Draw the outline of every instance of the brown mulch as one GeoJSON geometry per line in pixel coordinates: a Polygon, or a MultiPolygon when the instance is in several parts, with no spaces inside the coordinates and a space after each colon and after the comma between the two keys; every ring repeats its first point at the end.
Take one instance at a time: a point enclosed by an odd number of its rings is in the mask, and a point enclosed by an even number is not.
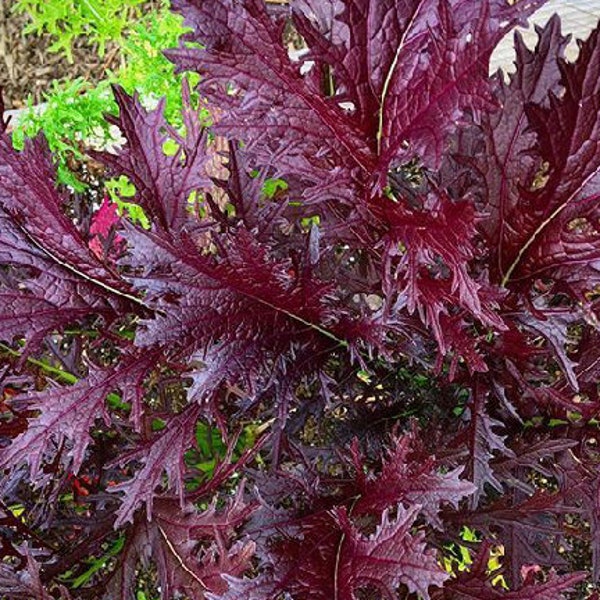
{"type": "MultiPolygon", "coordinates": [[[[82,39],[75,43],[73,51],[73,65],[61,54],[52,53],[47,50],[52,41],[48,35],[22,34],[27,21],[27,15],[16,15],[12,10],[16,0],[0,0],[0,88],[6,109],[16,109],[24,107],[30,94],[35,105],[43,101],[43,94],[51,89],[52,80],[74,79],[82,77],[93,84],[105,76],[107,68],[114,68],[118,57],[114,48],[108,46],[104,58],[98,58],[96,47],[87,45],[82,39]]],[[[269,4],[282,7],[288,4],[288,0],[265,0],[269,4]]],[[[148,5],[153,6],[154,0],[148,0],[148,5]]],[[[297,46],[295,38],[290,45],[297,46]]]]}
{"type": "Polygon", "coordinates": [[[71,65],[63,56],[47,51],[52,42],[47,35],[39,36],[34,34],[24,35],[23,30],[28,18],[22,15],[16,15],[11,9],[14,4],[14,0],[0,0],[0,86],[7,109],[23,107],[26,103],[28,96],[31,95],[35,104],[42,102],[44,92],[50,90],[52,80],[74,79],[80,76],[93,83],[102,78],[108,66],[107,61],[114,60],[114,54],[109,47],[104,58],[98,58],[95,48],[86,46],[81,42],[77,42],[73,50],[74,61],[71,65]]]}

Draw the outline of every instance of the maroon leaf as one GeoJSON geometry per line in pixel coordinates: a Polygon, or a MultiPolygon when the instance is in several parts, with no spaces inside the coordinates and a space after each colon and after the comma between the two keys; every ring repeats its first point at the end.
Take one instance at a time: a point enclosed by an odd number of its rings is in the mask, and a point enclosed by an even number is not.
{"type": "Polygon", "coordinates": [[[503,456],[514,456],[513,452],[506,446],[504,437],[493,430],[503,424],[489,416],[487,405],[488,393],[485,382],[478,378],[474,389],[468,412],[469,423],[459,435],[457,441],[464,443],[468,450],[467,472],[477,488],[471,499],[471,507],[477,506],[481,498],[485,493],[485,485],[489,485],[499,492],[503,491],[502,483],[498,479],[490,463],[495,452],[503,456]]]}
{"type": "MultiPolygon", "coordinates": [[[[107,396],[112,392],[121,391],[123,401],[139,407],[143,379],[157,358],[156,353],[149,353],[145,356],[135,355],[123,360],[119,367],[104,370],[92,369],[88,377],[69,387],[54,387],[43,391],[33,392],[16,397],[11,402],[16,407],[40,414],[32,418],[26,431],[0,452],[0,465],[5,468],[15,468],[24,463],[29,464],[31,480],[39,482],[49,478],[43,471],[44,463],[58,454],[65,466],[77,473],[84,459],[86,450],[91,441],[90,431],[97,419],[103,419],[106,423],[110,422],[106,401],[107,396]],[[66,444],[68,451],[64,452],[66,444]]],[[[134,408],[134,414],[139,414],[140,410],[134,408]]]]}
{"type": "Polygon", "coordinates": [[[345,536],[340,542],[340,559],[337,580],[339,591],[334,587],[334,596],[350,600],[360,585],[374,585],[390,598],[400,584],[405,584],[411,593],[417,592],[425,599],[429,598],[429,586],[440,586],[449,577],[438,564],[435,553],[426,549],[422,534],[413,535],[409,532],[419,509],[418,506],[408,512],[398,507],[396,521],[391,521],[387,511],[384,512],[381,524],[372,536],[365,538],[352,525],[346,513],[340,511],[337,516],[345,536]]]}
{"type": "Polygon", "coordinates": [[[538,565],[546,567],[564,568],[567,564],[565,557],[559,553],[560,544],[566,544],[561,519],[570,509],[565,504],[562,494],[539,493],[519,501],[524,495],[517,492],[481,511],[472,519],[468,519],[469,525],[489,536],[496,535],[498,540],[503,544],[505,553],[504,560],[507,580],[514,585],[518,584],[522,568],[527,565],[538,565]]]}
{"type": "Polygon", "coordinates": [[[152,562],[157,566],[162,600],[170,600],[174,595],[183,594],[192,598],[205,599],[208,592],[223,593],[227,590],[226,577],[239,577],[250,567],[254,549],[252,542],[243,543],[233,541],[236,530],[252,511],[252,507],[242,500],[243,487],[238,494],[218,510],[214,501],[205,511],[200,512],[192,506],[181,508],[177,502],[162,500],[156,502],[152,522],[146,523],[141,520],[136,520],[126,542],[124,553],[120,558],[119,564],[107,586],[106,599],[127,600],[135,587],[135,566],[139,561],[146,566],[152,562]]]}
{"type": "Polygon", "coordinates": [[[524,207],[513,213],[510,229],[519,233],[510,240],[505,240],[502,267],[505,282],[512,278],[516,280],[544,275],[563,281],[578,299],[596,284],[598,274],[593,266],[598,257],[596,250],[597,233],[594,224],[597,218],[597,174],[600,164],[596,150],[598,142],[597,121],[589,117],[598,101],[598,75],[600,71],[600,48],[598,32],[594,32],[581,47],[580,56],[576,64],[560,63],[562,91],[559,96],[551,94],[549,105],[527,104],[527,114],[538,137],[538,152],[548,167],[547,173],[538,161],[537,173],[525,183],[531,188],[520,192],[519,206],[524,207]]]}
{"type": "Polygon", "coordinates": [[[301,534],[296,539],[288,538],[275,543],[274,552],[278,553],[271,572],[258,580],[231,581],[229,593],[223,596],[223,600],[243,599],[256,600],[286,591],[294,597],[303,598],[353,600],[360,588],[374,585],[385,598],[393,598],[397,587],[404,583],[411,592],[417,592],[424,598],[429,598],[429,587],[440,586],[449,576],[437,563],[435,552],[425,546],[423,532],[412,534],[412,529],[419,510],[418,506],[408,510],[398,507],[396,520],[390,519],[388,511],[384,511],[381,523],[370,537],[363,534],[352,524],[346,511],[342,509],[308,519],[301,525],[301,534]]]}
{"type": "Polygon", "coordinates": [[[518,600],[565,600],[564,592],[572,590],[575,585],[586,578],[586,573],[575,573],[567,575],[558,576],[551,571],[547,581],[543,583],[527,582],[517,590],[511,591],[505,591],[491,583],[490,576],[487,572],[487,567],[490,554],[490,545],[485,545],[479,553],[471,570],[459,575],[455,581],[449,583],[441,594],[433,596],[434,600],[442,599],[447,600],[468,600],[475,598],[518,600]]]}
{"type": "Polygon", "coordinates": [[[195,427],[200,411],[200,405],[190,405],[180,414],[170,420],[167,426],[156,438],[144,444],[140,444],[136,449],[119,457],[119,463],[123,466],[134,461],[140,461],[143,466],[137,470],[133,478],[110,488],[113,493],[124,492],[123,501],[117,513],[115,527],[120,527],[128,522],[133,522],[134,513],[140,505],[146,504],[148,521],[151,517],[153,501],[157,493],[156,489],[164,483],[165,473],[168,489],[174,488],[183,503],[184,487],[184,476],[186,469],[184,462],[184,454],[193,444],[195,427]]]}
{"type": "MultiPolygon", "coordinates": [[[[0,287],[0,339],[10,342],[16,337],[23,337],[29,342],[31,346],[35,346],[48,333],[61,328],[93,312],[100,313],[105,312],[105,309],[91,307],[74,296],[72,305],[65,306],[61,303],[54,303],[30,294],[13,291],[4,291],[0,287]]],[[[33,289],[44,295],[44,291],[32,280],[30,284],[33,289]]]]}
{"type": "MultiPolygon", "coordinates": [[[[0,564],[0,594],[7,600],[52,600],[57,597],[50,594],[45,588],[40,577],[40,572],[41,566],[32,553],[28,548],[24,547],[22,549],[24,554],[23,559],[24,563],[20,567],[7,564],[0,564]]],[[[63,586],[59,586],[56,592],[60,593],[60,600],[70,600],[71,597],[68,592],[63,586]]]]}
{"type": "Polygon", "coordinates": [[[63,211],[66,197],[56,189],[54,169],[46,143],[41,137],[26,142],[24,150],[20,153],[14,150],[7,136],[3,135],[0,140],[0,224],[2,231],[0,250],[8,253],[5,263],[23,262],[23,251],[32,256],[40,257],[64,268],[71,274],[93,284],[105,293],[109,292],[126,297],[129,290],[121,278],[109,270],[97,259],[76,227],[63,211]],[[11,255],[12,237],[19,237],[15,256],[11,255]],[[27,251],[22,247],[28,244],[27,251]]]}
{"type": "Polygon", "coordinates": [[[416,431],[393,441],[380,474],[368,477],[364,476],[365,468],[358,453],[358,446],[353,447],[354,461],[357,474],[360,496],[354,505],[353,513],[359,515],[365,513],[380,513],[401,503],[405,506],[418,506],[429,523],[439,529],[442,525],[438,515],[443,504],[451,505],[457,508],[460,501],[475,492],[475,486],[469,482],[459,479],[462,467],[443,474],[439,471],[434,457],[426,454],[416,440],[416,431]]]}
{"type": "Polygon", "coordinates": [[[116,175],[126,175],[136,188],[135,202],[139,204],[155,224],[172,233],[179,231],[188,220],[186,214],[187,203],[191,193],[208,185],[210,181],[207,169],[211,159],[207,146],[206,131],[201,125],[198,112],[192,109],[188,85],[184,85],[184,107],[183,119],[186,129],[185,136],[181,135],[165,121],[163,101],[155,110],[147,111],[135,95],[132,99],[119,87],[114,88],[115,97],[120,111],[119,118],[110,118],[110,122],[117,126],[128,143],[116,153],[94,153],[95,157],[108,167],[109,172],[116,175]],[[176,145],[173,155],[164,148],[168,140],[176,145]]]}
{"type": "MultiPolygon", "coordinates": [[[[385,285],[388,301],[394,301],[398,292],[405,300],[409,313],[418,310],[421,318],[432,330],[439,344],[441,353],[447,352],[447,337],[442,330],[442,319],[459,305],[485,324],[501,330],[505,325],[494,310],[490,292],[485,283],[476,281],[465,267],[475,255],[475,216],[472,204],[453,202],[445,196],[438,197],[433,195],[426,201],[425,210],[408,210],[400,203],[390,201],[384,210],[390,229],[386,243],[386,264],[385,285]]],[[[474,366],[479,370],[487,370],[481,360],[474,360],[474,366]]]]}
{"type": "Polygon", "coordinates": [[[336,172],[329,174],[328,163],[352,168],[358,165],[367,170],[373,169],[374,159],[371,150],[361,138],[358,130],[337,103],[317,93],[305,83],[299,64],[291,61],[281,43],[281,21],[271,20],[262,2],[235,3],[230,11],[219,1],[202,2],[179,0],[173,7],[184,14],[186,21],[195,31],[195,37],[205,44],[206,50],[183,48],[167,53],[179,69],[202,68],[202,93],[219,107],[216,130],[230,137],[242,137],[252,151],[265,159],[260,161],[270,165],[274,157],[278,157],[278,173],[285,176],[289,173],[305,174],[313,179],[316,174],[322,174],[325,181],[343,182],[336,172]],[[230,82],[235,82],[235,93],[228,93],[230,82]]]}
{"type": "Polygon", "coordinates": [[[523,234],[519,220],[528,217],[523,214],[521,197],[522,189],[533,181],[540,166],[536,156],[532,154],[536,139],[530,127],[526,112],[527,103],[546,103],[548,92],[558,93],[560,76],[557,59],[563,57],[567,39],[561,35],[559,18],[555,15],[543,29],[537,29],[539,38],[535,51],[530,50],[525,44],[520,34],[516,34],[516,72],[510,76],[510,84],[500,80],[497,93],[503,109],[485,116],[486,151],[477,158],[486,162],[481,166],[486,182],[486,219],[481,221],[480,226],[490,240],[490,249],[497,256],[491,262],[494,273],[499,270],[502,275],[508,267],[506,263],[506,247],[513,247],[518,244],[517,238],[523,234]]]}

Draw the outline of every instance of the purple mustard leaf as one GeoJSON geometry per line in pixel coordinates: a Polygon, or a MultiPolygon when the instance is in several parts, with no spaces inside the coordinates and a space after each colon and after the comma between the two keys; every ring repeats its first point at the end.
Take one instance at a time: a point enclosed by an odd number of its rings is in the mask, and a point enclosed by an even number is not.
{"type": "Polygon", "coordinates": [[[184,476],[186,469],[183,455],[193,444],[196,423],[201,409],[199,405],[190,405],[181,413],[171,418],[164,429],[157,434],[155,438],[138,444],[134,450],[120,455],[118,460],[121,467],[133,462],[139,462],[142,466],[136,470],[132,478],[109,488],[112,493],[123,493],[121,505],[116,514],[115,527],[120,527],[129,522],[133,522],[135,510],[145,503],[147,517],[150,521],[154,499],[157,495],[157,488],[165,484],[164,474],[166,474],[167,489],[174,488],[182,503],[184,494],[184,476]]]}
{"type": "Polygon", "coordinates": [[[345,511],[339,511],[337,516],[345,536],[340,542],[340,557],[337,581],[340,590],[335,593],[341,599],[352,600],[357,589],[362,585],[373,585],[379,589],[381,593],[391,598],[400,584],[404,584],[411,593],[417,593],[426,600],[430,597],[428,591],[430,587],[440,587],[449,576],[439,565],[435,551],[426,548],[423,532],[412,534],[411,529],[419,509],[418,505],[408,510],[398,507],[395,520],[390,519],[388,511],[383,512],[382,521],[373,535],[366,537],[357,531],[345,511]]]}
{"type": "Polygon", "coordinates": [[[493,504],[479,511],[475,515],[467,517],[465,522],[488,536],[494,536],[503,544],[505,551],[503,562],[506,571],[505,576],[510,584],[515,585],[519,582],[522,568],[532,564],[563,569],[568,565],[566,557],[559,552],[559,548],[568,544],[565,538],[565,529],[562,524],[562,519],[572,508],[566,505],[562,494],[543,493],[539,491],[530,497],[526,497],[522,492],[516,491],[493,504]]]}
{"type": "Polygon", "coordinates": [[[228,499],[218,509],[216,499],[203,512],[190,504],[182,508],[178,502],[171,500],[157,500],[153,508],[153,519],[148,523],[144,518],[136,517],[125,541],[125,549],[113,574],[106,585],[105,599],[127,600],[135,586],[136,575],[135,570],[139,562],[147,566],[152,563],[157,567],[162,600],[169,600],[179,594],[202,600],[211,592],[222,594],[227,591],[227,578],[239,578],[250,568],[255,546],[251,541],[244,542],[236,541],[236,531],[254,509],[243,500],[243,485],[234,496],[228,499]]]}
{"type": "Polygon", "coordinates": [[[38,415],[30,418],[27,430],[6,447],[0,451],[0,465],[5,468],[15,468],[28,463],[32,481],[43,482],[52,476],[44,473],[43,466],[57,456],[62,464],[76,474],[83,463],[87,449],[92,440],[90,432],[97,419],[103,419],[106,424],[110,422],[106,399],[110,393],[121,391],[123,402],[128,402],[135,406],[140,400],[143,380],[158,358],[155,351],[144,355],[134,354],[123,358],[118,367],[104,369],[92,368],[88,376],[71,386],[52,386],[45,390],[29,392],[15,397],[10,401],[20,410],[24,409],[38,415]]]}
{"type": "Polygon", "coordinates": [[[586,573],[577,572],[565,575],[556,575],[555,571],[550,572],[545,582],[526,581],[516,590],[503,590],[500,586],[492,584],[493,572],[490,576],[488,565],[490,556],[491,544],[485,542],[483,547],[478,553],[470,570],[459,573],[457,577],[446,585],[443,590],[432,595],[432,600],[470,600],[474,598],[483,598],[491,600],[565,600],[565,593],[571,591],[575,585],[586,579],[586,573]]]}
{"type": "Polygon", "coordinates": [[[494,463],[494,469],[499,479],[503,480],[506,484],[514,486],[527,494],[535,493],[535,487],[529,482],[525,482],[519,479],[519,472],[526,469],[531,470],[546,478],[551,478],[556,476],[554,466],[564,453],[577,446],[579,441],[562,437],[557,439],[551,438],[536,440],[519,440],[519,444],[512,444],[513,456],[504,458],[494,463]]]}
{"type": "Polygon", "coordinates": [[[596,149],[599,142],[597,119],[590,118],[598,101],[598,84],[600,69],[600,33],[595,30],[581,46],[577,63],[569,63],[559,59],[561,91],[556,93],[550,92],[549,101],[542,103],[532,101],[526,105],[526,113],[533,131],[538,135],[537,152],[542,160],[534,177],[525,182],[527,188],[521,189],[518,205],[511,215],[510,229],[519,233],[504,241],[501,261],[504,284],[512,279],[517,282],[543,276],[562,282],[576,299],[583,299],[584,293],[595,285],[598,278],[595,266],[598,256],[596,249],[598,234],[593,224],[597,218],[597,188],[600,163],[596,149]]]}
{"type": "MultiPolygon", "coordinates": [[[[443,354],[452,344],[452,335],[445,336],[441,321],[459,306],[486,325],[501,329],[505,324],[494,309],[499,297],[495,302],[487,281],[477,281],[466,267],[476,254],[476,217],[472,203],[466,202],[455,202],[444,195],[431,195],[426,201],[426,210],[412,210],[397,202],[389,202],[383,209],[390,230],[386,237],[385,280],[386,301],[391,303],[406,298],[406,305],[409,312],[418,311],[422,321],[431,328],[443,354]]],[[[483,361],[473,360],[477,370],[487,370],[483,361]]],[[[474,347],[474,339],[469,346],[474,347]]]]}
{"type": "MultiPolygon", "coordinates": [[[[82,320],[89,315],[103,316],[106,325],[129,312],[136,312],[140,308],[138,300],[132,295],[105,287],[101,280],[93,281],[77,274],[76,270],[66,267],[46,254],[30,241],[25,233],[11,222],[7,214],[0,209],[0,262],[8,267],[5,273],[4,281],[0,282],[0,292],[5,300],[0,306],[0,337],[10,343],[14,337],[24,337],[29,343],[28,350],[36,347],[46,334],[82,320]]],[[[120,289],[128,289],[128,285],[123,281],[120,289]]]]}
{"type": "Polygon", "coordinates": [[[55,188],[54,171],[48,151],[41,139],[29,142],[21,153],[13,150],[8,139],[4,135],[0,140],[0,180],[4,181],[0,195],[0,262],[7,267],[0,288],[4,300],[0,309],[0,338],[11,343],[14,337],[23,337],[29,342],[28,351],[35,349],[47,333],[61,329],[89,315],[102,315],[107,323],[122,315],[142,309],[143,302],[131,293],[131,288],[118,274],[101,263],[90,249],[83,236],[64,212],[64,198],[55,188]]]}
{"type": "MultiPolygon", "coordinates": [[[[34,253],[62,267],[73,275],[94,284],[103,291],[127,297],[129,290],[124,281],[115,273],[102,264],[90,249],[85,239],[65,213],[66,196],[56,188],[54,166],[45,140],[40,137],[27,141],[23,150],[19,152],[13,149],[9,138],[4,134],[0,139],[0,206],[3,246],[8,246],[12,237],[17,235],[21,238],[19,246],[23,246],[26,240],[34,253]]],[[[7,262],[12,263],[9,246],[6,250],[9,254],[7,262]]],[[[19,260],[19,250],[15,260],[19,260]]]]}
{"type": "MultiPolygon", "coordinates": [[[[73,297],[74,303],[66,306],[60,302],[54,303],[31,294],[9,290],[5,291],[0,286],[0,339],[10,343],[15,338],[24,337],[28,343],[28,347],[35,347],[42,341],[46,334],[86,316],[92,313],[101,314],[107,310],[93,308],[83,302],[78,302],[79,298],[73,297]]],[[[34,284],[34,288],[40,289],[34,284]]]]}
{"type": "Polygon", "coordinates": [[[488,410],[488,403],[489,391],[486,384],[479,375],[465,415],[468,421],[458,435],[454,442],[465,446],[468,453],[466,472],[471,480],[477,488],[471,498],[471,508],[475,508],[485,494],[486,483],[500,493],[504,492],[502,482],[498,479],[490,462],[496,453],[502,456],[512,457],[515,453],[505,445],[506,436],[499,435],[494,429],[502,426],[502,422],[491,417],[488,410]]]}
{"type": "Polygon", "coordinates": [[[346,509],[338,508],[330,512],[312,516],[301,522],[299,534],[273,541],[270,567],[257,579],[230,580],[230,592],[223,596],[223,600],[238,598],[253,600],[276,597],[287,592],[294,598],[354,600],[362,587],[374,586],[384,598],[393,598],[397,587],[404,583],[411,592],[417,592],[424,598],[429,598],[429,588],[442,585],[449,576],[438,564],[435,551],[426,547],[423,532],[412,533],[412,529],[419,510],[418,505],[408,510],[398,506],[396,519],[391,519],[387,509],[373,534],[365,535],[352,523],[346,509]]]}
{"type": "Polygon", "coordinates": [[[119,87],[114,88],[115,98],[119,107],[119,117],[110,117],[110,122],[119,128],[127,143],[115,153],[94,153],[94,157],[107,167],[110,175],[126,175],[136,188],[136,194],[133,201],[140,205],[152,222],[175,235],[188,223],[187,205],[190,194],[209,185],[212,154],[207,142],[207,131],[201,124],[199,112],[191,106],[189,86],[184,85],[183,90],[184,109],[182,115],[186,131],[182,136],[168,124],[164,116],[164,101],[160,102],[157,108],[150,111],[145,109],[137,96],[130,97],[119,87]],[[168,140],[177,146],[174,152],[167,152],[165,146],[168,140]]]}
{"type": "Polygon", "coordinates": [[[214,503],[204,512],[182,512],[176,503],[174,511],[158,509],[153,522],[158,529],[162,538],[163,555],[160,560],[165,564],[161,567],[161,578],[166,590],[186,592],[190,595],[194,591],[223,593],[227,590],[226,577],[241,577],[250,567],[255,545],[251,542],[237,543],[231,540],[236,527],[248,516],[250,508],[237,497],[217,513],[214,503]],[[198,541],[206,544],[202,552],[198,553],[198,541]]]}
{"type": "Polygon", "coordinates": [[[498,100],[503,109],[486,115],[483,122],[486,150],[477,156],[486,185],[486,202],[484,210],[487,218],[480,222],[480,227],[490,241],[490,249],[497,256],[492,265],[494,271],[502,266],[505,245],[510,245],[513,238],[519,235],[519,229],[514,222],[521,213],[520,189],[533,180],[540,166],[539,159],[532,152],[536,140],[534,132],[530,129],[526,109],[527,103],[546,103],[549,90],[558,93],[560,78],[558,59],[564,57],[564,50],[569,38],[561,35],[559,17],[554,15],[543,29],[537,28],[538,41],[535,50],[529,50],[519,33],[515,35],[516,57],[516,72],[511,74],[508,84],[501,78],[497,87],[498,100]]]}
{"type": "MultiPolygon", "coordinates": [[[[263,600],[278,597],[279,589],[278,584],[267,576],[262,576],[244,579],[224,577],[228,584],[228,591],[224,594],[220,594],[216,595],[212,594],[207,594],[207,600],[263,600]]],[[[289,600],[289,595],[284,595],[285,600],[289,600]]]]}
{"type": "Polygon", "coordinates": [[[194,397],[208,399],[227,377],[230,384],[238,383],[251,392],[261,382],[269,381],[273,365],[282,361],[289,366],[292,354],[296,355],[295,366],[309,365],[320,358],[325,361],[327,348],[364,345],[362,331],[355,320],[348,318],[333,293],[331,284],[320,280],[305,269],[300,269],[290,258],[274,256],[268,245],[260,242],[242,227],[234,235],[226,234],[213,238],[219,251],[211,250],[208,240],[203,248],[197,246],[189,236],[182,236],[176,243],[157,232],[131,229],[125,235],[132,247],[122,263],[135,273],[134,286],[146,292],[145,302],[158,309],[153,318],[141,320],[136,335],[136,344],[142,347],[160,346],[180,349],[180,356],[193,356],[195,374],[194,397]],[[247,356],[247,362],[239,362],[239,356],[247,356]]]}
{"type": "Polygon", "coordinates": [[[576,392],[580,391],[576,371],[576,363],[568,354],[567,348],[573,341],[573,328],[581,319],[577,312],[570,310],[563,310],[559,308],[543,308],[539,309],[536,305],[536,314],[525,313],[518,319],[530,329],[542,335],[552,347],[554,356],[559,361],[566,379],[571,387],[576,392]]]}
{"type": "Polygon", "coordinates": [[[243,139],[247,147],[261,163],[275,166],[277,176],[299,175],[316,185],[319,180],[336,183],[342,196],[350,194],[344,176],[352,169],[373,170],[374,156],[352,121],[334,99],[315,92],[305,82],[300,63],[291,61],[281,42],[282,19],[269,17],[262,2],[236,3],[230,7],[219,0],[200,3],[194,1],[180,0],[172,6],[186,18],[186,22],[195,32],[189,36],[204,44],[204,50],[183,47],[166,53],[179,70],[192,69],[202,71],[201,92],[218,110],[214,131],[233,139],[243,139]]]}
{"type": "Polygon", "coordinates": [[[592,554],[591,567],[591,574],[594,582],[600,581],[600,512],[598,504],[598,499],[600,491],[600,479],[598,475],[595,451],[587,444],[582,444],[580,449],[560,456],[556,466],[556,477],[559,488],[567,503],[582,514],[589,527],[590,540],[589,545],[592,554]]]}
{"type": "MultiPolygon", "coordinates": [[[[47,591],[40,577],[40,572],[41,566],[34,556],[31,550],[25,545],[20,549],[23,553],[23,564],[19,565],[4,563],[0,564],[0,594],[7,600],[53,600],[54,596],[47,591]]],[[[61,600],[70,600],[68,593],[64,588],[61,591],[61,600]]]]}
{"type": "Polygon", "coordinates": [[[441,529],[442,523],[438,515],[443,505],[452,505],[456,510],[461,500],[475,492],[475,486],[469,482],[458,478],[463,470],[462,466],[445,473],[441,472],[434,457],[427,454],[419,445],[416,431],[414,431],[397,439],[392,439],[380,473],[376,475],[364,476],[365,468],[356,443],[353,447],[354,462],[357,475],[357,485],[360,496],[353,507],[353,514],[373,513],[378,514],[401,503],[406,506],[419,505],[422,514],[432,526],[441,529]]]}

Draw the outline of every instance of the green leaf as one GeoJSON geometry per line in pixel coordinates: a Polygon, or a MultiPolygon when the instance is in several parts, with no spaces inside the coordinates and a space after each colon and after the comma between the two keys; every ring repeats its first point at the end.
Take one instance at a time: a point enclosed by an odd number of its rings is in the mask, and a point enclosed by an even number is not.
{"type": "Polygon", "coordinates": [[[69,581],[73,588],[77,589],[88,583],[93,576],[99,571],[106,567],[110,559],[118,555],[123,549],[125,541],[125,536],[123,535],[115,540],[110,546],[108,550],[101,556],[97,558],[92,557],[86,561],[90,566],[86,571],[77,577],[69,581]]]}
{"type": "Polygon", "coordinates": [[[263,185],[263,193],[268,199],[272,199],[276,196],[279,191],[283,192],[287,190],[289,186],[285,180],[281,179],[266,179],[263,185]]]}

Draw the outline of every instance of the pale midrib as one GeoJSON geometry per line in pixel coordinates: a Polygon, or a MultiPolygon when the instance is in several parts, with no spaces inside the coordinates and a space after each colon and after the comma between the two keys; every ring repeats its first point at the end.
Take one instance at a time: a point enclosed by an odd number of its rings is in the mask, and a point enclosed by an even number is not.
{"type": "MultiPolygon", "coordinates": [[[[337,337],[334,333],[319,325],[307,320],[300,316],[282,307],[276,305],[262,298],[257,295],[231,283],[225,283],[226,286],[239,295],[244,296],[275,311],[285,315],[291,319],[300,323],[337,343],[340,347],[349,348],[350,344],[347,341],[337,337]]],[[[202,273],[204,271],[199,268],[194,260],[189,260],[188,257],[179,256],[180,260],[192,268],[202,273]]],[[[205,272],[204,274],[211,279],[218,281],[217,277],[205,272]]]]}
{"type": "Polygon", "coordinates": [[[591,172],[581,185],[568,197],[566,201],[556,208],[535,230],[523,246],[522,246],[513,262],[508,269],[501,282],[502,287],[506,287],[507,284],[516,268],[520,263],[526,253],[531,247],[537,239],[543,232],[562,212],[566,208],[567,208],[580,192],[584,189],[591,179],[600,172],[600,168],[591,172]]]}
{"type": "MultiPolygon", "coordinates": [[[[600,171],[600,166],[592,171],[570,196],[548,216],[535,230],[520,250],[504,276],[501,283],[502,287],[506,287],[509,280],[515,270],[522,260],[524,256],[544,230],[548,227],[577,196],[586,186],[592,178],[596,176],[600,171]]],[[[575,135],[571,134],[568,153],[564,165],[571,159],[576,156],[577,151],[572,152],[575,135]]],[[[580,124],[580,112],[575,119],[575,125],[572,131],[575,132],[580,124]]],[[[587,71],[580,89],[583,91],[588,81],[588,74],[587,71]]],[[[585,99],[589,99],[590,96],[581,99],[580,105],[585,99]]],[[[597,146],[599,140],[595,140],[597,146]]]]}
{"type": "Polygon", "coordinates": [[[184,560],[177,551],[169,538],[166,533],[160,525],[157,525],[158,529],[166,544],[169,550],[177,561],[182,569],[196,581],[201,585],[204,590],[208,590],[209,589],[205,582],[191,569],[187,565],[184,560]]]}
{"type": "Polygon", "coordinates": [[[378,126],[376,138],[377,144],[377,155],[381,155],[381,143],[383,134],[384,120],[384,112],[385,104],[393,76],[399,61],[400,55],[404,46],[406,39],[416,20],[425,1],[423,0],[416,9],[406,27],[399,42],[394,58],[391,64],[383,84],[379,110],[378,115],[378,126]]]}
{"type": "Polygon", "coordinates": [[[154,312],[157,312],[147,305],[138,297],[113,287],[81,271],[68,262],[62,260],[40,243],[27,231],[21,225],[19,228],[31,243],[55,263],[69,271],[88,282],[93,284],[111,293],[125,298],[134,303],[154,312]]]}

